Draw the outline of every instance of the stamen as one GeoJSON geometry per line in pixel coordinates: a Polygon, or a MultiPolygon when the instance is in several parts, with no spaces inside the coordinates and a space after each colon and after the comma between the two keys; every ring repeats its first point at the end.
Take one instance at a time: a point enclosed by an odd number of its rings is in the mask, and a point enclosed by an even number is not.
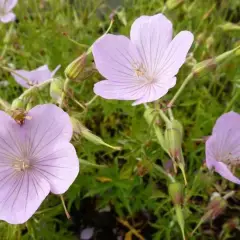
{"type": "Polygon", "coordinates": [[[141,64],[135,63],[134,62],[132,66],[137,76],[137,77],[141,77],[144,76],[146,71],[145,70],[142,63],[141,64]]]}
{"type": "Polygon", "coordinates": [[[234,157],[233,157],[231,153],[228,153],[228,155],[222,159],[224,160],[220,161],[231,167],[233,166],[237,166],[240,165],[240,156],[234,157]]]}
{"type": "Polygon", "coordinates": [[[24,171],[30,167],[29,162],[28,160],[20,159],[17,158],[13,163],[13,165],[12,165],[15,170],[20,171],[24,171]]]}

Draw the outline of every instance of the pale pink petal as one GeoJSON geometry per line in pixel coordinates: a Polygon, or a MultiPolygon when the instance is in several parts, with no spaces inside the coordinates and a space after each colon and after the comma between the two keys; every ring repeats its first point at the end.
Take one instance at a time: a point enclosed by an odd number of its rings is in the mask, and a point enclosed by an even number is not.
{"type": "Polygon", "coordinates": [[[71,143],[65,142],[61,142],[55,145],[50,148],[46,148],[44,152],[34,161],[33,165],[33,169],[37,172],[50,183],[51,188],[51,192],[55,194],[61,194],[65,192],[70,186],[73,182],[77,176],[79,171],[79,161],[75,149],[71,143]]]}
{"type": "Polygon", "coordinates": [[[53,146],[58,144],[59,140],[71,141],[72,133],[72,127],[70,119],[68,114],[66,113],[60,108],[52,104],[46,104],[42,105],[39,105],[31,109],[28,113],[28,116],[32,119],[24,121],[26,122],[20,128],[27,133],[25,142],[30,146],[27,146],[28,150],[32,156],[36,157],[43,152],[48,148],[52,148],[53,146]]]}
{"type": "Polygon", "coordinates": [[[5,0],[5,8],[6,12],[8,12],[12,10],[16,5],[18,1],[19,0],[5,0]]]}
{"type": "MultiPolygon", "coordinates": [[[[20,126],[12,119],[9,115],[2,111],[0,111],[0,123],[1,121],[0,128],[0,162],[2,163],[6,161],[5,159],[9,159],[13,161],[20,155],[21,151],[21,145],[19,141],[20,126]]],[[[11,164],[11,162],[8,163],[11,164]]]]}
{"type": "Polygon", "coordinates": [[[0,21],[4,23],[6,23],[14,21],[16,19],[16,15],[14,13],[10,12],[6,13],[5,15],[1,16],[0,17],[0,21]]]}
{"type": "Polygon", "coordinates": [[[229,161],[230,164],[231,162],[230,158],[234,162],[235,157],[239,158],[240,154],[240,129],[233,131],[231,129],[223,132],[218,132],[213,135],[209,137],[206,143],[206,163],[208,168],[212,170],[212,168],[222,176],[227,179],[235,183],[236,183],[240,184],[240,180],[234,176],[225,163],[221,162],[222,161],[229,161]]]}
{"type": "Polygon", "coordinates": [[[133,106],[144,103],[151,102],[152,102],[160,98],[165,95],[168,91],[168,89],[163,85],[159,83],[154,83],[150,84],[147,84],[145,88],[145,92],[144,92],[142,97],[138,99],[132,104],[133,106]]]}
{"type": "Polygon", "coordinates": [[[6,221],[11,224],[21,224],[27,221],[35,212],[39,207],[42,202],[49,193],[50,189],[49,183],[37,173],[30,170],[25,172],[20,171],[18,172],[12,170],[12,167],[11,170],[1,170],[0,175],[0,219],[6,221]]]}
{"type": "Polygon", "coordinates": [[[153,16],[142,16],[135,20],[131,28],[130,36],[131,40],[137,47],[141,56],[143,64],[147,68],[150,75],[153,75],[156,70],[160,60],[163,56],[164,52],[170,43],[172,39],[172,23],[162,14],[158,14],[153,16]]]}
{"type": "Polygon", "coordinates": [[[228,180],[237,184],[240,184],[240,178],[239,180],[236,176],[235,177],[232,173],[224,163],[220,162],[215,162],[214,167],[215,171],[220,174],[220,175],[226,179],[228,179],[228,180]]]}
{"type": "Polygon", "coordinates": [[[186,59],[187,54],[192,44],[193,40],[193,35],[191,32],[187,31],[183,31],[178,34],[175,37],[171,42],[165,51],[163,57],[160,59],[159,64],[155,73],[159,78],[166,77],[171,78],[175,76],[178,72],[180,67],[182,66],[186,59]]]}
{"type": "Polygon", "coordinates": [[[127,100],[134,100],[139,98],[143,96],[145,87],[145,84],[140,82],[140,83],[131,82],[133,83],[123,82],[117,82],[108,80],[104,80],[99,82],[94,85],[94,93],[106,99],[110,99],[127,100]]]}
{"type": "Polygon", "coordinates": [[[18,83],[23,87],[27,88],[31,87],[34,83],[32,81],[33,75],[31,71],[21,70],[15,70],[16,74],[17,72],[20,76],[13,73],[12,74],[12,75],[17,83],[18,83]],[[29,81],[27,82],[26,80],[27,80],[29,81]],[[23,78],[22,77],[25,77],[23,78]],[[25,79],[24,78],[25,78],[27,78],[25,79]],[[29,84],[30,83],[32,84],[29,84]],[[22,76],[21,78],[20,75],[21,77],[22,76]]]}
{"type": "Polygon", "coordinates": [[[35,86],[35,84],[38,84],[44,82],[52,77],[52,74],[47,65],[44,65],[40,67],[35,70],[33,70],[31,71],[32,75],[32,79],[31,79],[35,86]]]}
{"type": "Polygon", "coordinates": [[[93,46],[93,54],[96,67],[101,74],[107,79],[121,82],[124,81],[128,82],[132,82],[136,80],[136,76],[134,68],[135,65],[140,63],[140,58],[136,48],[133,44],[127,37],[123,36],[116,36],[111,34],[107,34],[96,41],[93,46]]]}
{"type": "Polygon", "coordinates": [[[236,113],[232,111],[227,113],[226,113],[220,116],[217,120],[215,125],[213,129],[213,134],[217,132],[225,131],[231,128],[240,128],[240,114],[236,113]]]}
{"type": "Polygon", "coordinates": [[[51,78],[54,77],[54,76],[59,69],[60,69],[61,65],[58,65],[51,73],[51,78]]]}
{"type": "Polygon", "coordinates": [[[47,65],[44,65],[32,71],[19,70],[15,70],[15,72],[22,76],[22,77],[19,76],[13,73],[12,74],[12,75],[18,83],[22,86],[26,88],[28,88],[34,85],[39,84],[48,80],[51,79],[60,67],[60,65],[57,66],[56,69],[51,72],[48,67],[47,65]],[[29,80],[28,81],[28,82],[23,78],[21,78],[24,77],[29,80]]]}

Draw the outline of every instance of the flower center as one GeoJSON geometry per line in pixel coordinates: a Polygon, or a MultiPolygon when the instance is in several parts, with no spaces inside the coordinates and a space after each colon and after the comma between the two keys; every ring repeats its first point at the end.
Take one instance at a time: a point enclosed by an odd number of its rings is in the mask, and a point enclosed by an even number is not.
{"type": "Polygon", "coordinates": [[[146,83],[150,83],[154,81],[154,79],[151,75],[150,77],[146,69],[142,63],[138,64],[140,63],[133,63],[132,66],[136,76],[137,77],[141,80],[145,81],[146,83]]]}
{"type": "Polygon", "coordinates": [[[226,155],[221,161],[222,162],[229,166],[239,166],[240,164],[240,156],[235,157],[231,155],[233,154],[230,153],[226,155]]]}
{"type": "Polygon", "coordinates": [[[24,171],[30,167],[29,162],[27,159],[21,159],[17,158],[13,163],[13,168],[18,171],[24,171]]]}

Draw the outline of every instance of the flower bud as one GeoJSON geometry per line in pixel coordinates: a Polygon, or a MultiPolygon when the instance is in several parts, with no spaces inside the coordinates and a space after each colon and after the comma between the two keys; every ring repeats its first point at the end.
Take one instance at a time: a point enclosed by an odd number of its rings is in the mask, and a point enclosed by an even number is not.
{"type": "Polygon", "coordinates": [[[73,137],[77,140],[80,135],[82,136],[89,141],[97,145],[104,145],[115,150],[121,150],[121,147],[113,146],[110,145],[106,143],[99,137],[95,135],[88,129],[78,120],[72,117],[71,116],[71,120],[73,128],[73,137]]]}
{"type": "Polygon", "coordinates": [[[169,194],[171,198],[174,205],[176,216],[176,218],[178,222],[180,228],[183,236],[183,239],[185,239],[184,227],[185,223],[184,217],[183,210],[181,206],[183,204],[184,194],[184,187],[181,183],[177,182],[173,182],[175,183],[171,183],[168,187],[169,194]]]}
{"type": "Polygon", "coordinates": [[[11,107],[11,109],[14,109],[12,110],[17,109],[24,109],[25,105],[25,101],[22,99],[16,98],[18,99],[13,100],[11,107]]]}
{"type": "Polygon", "coordinates": [[[170,156],[171,157],[175,159],[179,159],[181,154],[181,148],[183,136],[183,128],[180,122],[174,119],[168,124],[167,124],[165,132],[165,144],[167,149],[170,156]]]}
{"type": "Polygon", "coordinates": [[[173,182],[175,183],[171,183],[168,187],[169,194],[171,198],[174,205],[179,205],[183,204],[184,196],[184,187],[181,183],[177,182],[173,182]]]}
{"type": "Polygon", "coordinates": [[[223,225],[223,229],[226,231],[230,231],[229,232],[235,229],[239,226],[239,218],[237,217],[235,217],[230,219],[223,225]]]}
{"type": "Polygon", "coordinates": [[[70,79],[71,80],[76,80],[79,76],[80,74],[83,70],[85,66],[86,61],[87,53],[83,53],[81,56],[76,59],[71,63],[69,64],[65,70],[65,73],[66,77],[70,79]]]}
{"type": "Polygon", "coordinates": [[[214,197],[213,197],[209,204],[207,208],[207,214],[206,212],[207,219],[214,219],[218,217],[218,216],[224,212],[227,206],[227,201],[223,198],[220,196],[216,196],[214,197]]]}
{"type": "Polygon", "coordinates": [[[230,58],[234,56],[237,56],[238,52],[236,51],[240,48],[238,47],[235,48],[229,51],[223,53],[214,58],[208,59],[201,62],[197,64],[196,65],[193,69],[193,73],[198,75],[202,73],[208,72],[210,68],[211,69],[215,69],[217,65],[222,63],[230,58]]]}
{"type": "Polygon", "coordinates": [[[64,81],[60,78],[54,78],[50,85],[50,95],[53,100],[57,103],[59,104],[61,102],[61,98],[63,90],[64,81]]]}

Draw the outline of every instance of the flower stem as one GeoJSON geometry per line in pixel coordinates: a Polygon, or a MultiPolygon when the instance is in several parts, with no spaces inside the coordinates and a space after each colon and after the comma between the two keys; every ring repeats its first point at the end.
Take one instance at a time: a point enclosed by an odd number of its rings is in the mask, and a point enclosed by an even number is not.
{"type": "Polygon", "coordinates": [[[95,95],[90,101],[85,104],[87,106],[91,105],[98,97],[98,95],[95,95]]]}
{"type": "Polygon", "coordinates": [[[117,221],[129,229],[138,239],[143,240],[144,240],[144,237],[133,227],[128,223],[129,222],[120,218],[117,218],[117,221]]]}
{"type": "Polygon", "coordinates": [[[228,104],[224,112],[226,113],[227,112],[230,110],[236,99],[238,99],[238,98],[240,94],[240,90],[238,90],[228,104]]]}
{"type": "Polygon", "coordinates": [[[173,113],[171,108],[168,108],[168,113],[170,120],[174,120],[174,118],[173,113]]]}
{"type": "Polygon", "coordinates": [[[47,85],[52,82],[52,79],[50,79],[46,81],[39,84],[37,84],[31,87],[22,93],[19,97],[19,99],[22,99],[26,97],[32,93],[34,91],[39,88],[40,88],[40,89],[45,87],[47,85]]]}
{"type": "Polygon", "coordinates": [[[0,99],[0,105],[4,111],[7,111],[11,108],[10,104],[1,98],[0,99]]]}
{"type": "MultiPolygon", "coordinates": [[[[114,20],[112,19],[107,30],[106,31],[102,36],[102,37],[107,34],[110,30],[113,24],[114,20]]],[[[93,44],[89,47],[89,48],[87,52],[87,55],[91,53],[92,52],[93,44]]]]}
{"type": "Polygon", "coordinates": [[[173,104],[174,104],[176,100],[184,89],[190,80],[193,78],[194,74],[192,73],[190,73],[184,81],[181,86],[175,94],[174,96],[168,104],[168,107],[171,108],[173,104]]]}
{"type": "Polygon", "coordinates": [[[158,165],[154,163],[153,162],[154,169],[155,169],[160,173],[164,175],[173,183],[175,182],[175,180],[173,176],[165,171],[163,168],[158,165]]]}
{"type": "Polygon", "coordinates": [[[166,114],[160,109],[158,109],[159,113],[161,117],[164,121],[166,124],[170,124],[170,121],[166,114]]]}
{"type": "Polygon", "coordinates": [[[61,193],[60,197],[64,210],[66,215],[68,219],[71,219],[71,217],[66,207],[64,199],[62,194],[61,193]]]}

